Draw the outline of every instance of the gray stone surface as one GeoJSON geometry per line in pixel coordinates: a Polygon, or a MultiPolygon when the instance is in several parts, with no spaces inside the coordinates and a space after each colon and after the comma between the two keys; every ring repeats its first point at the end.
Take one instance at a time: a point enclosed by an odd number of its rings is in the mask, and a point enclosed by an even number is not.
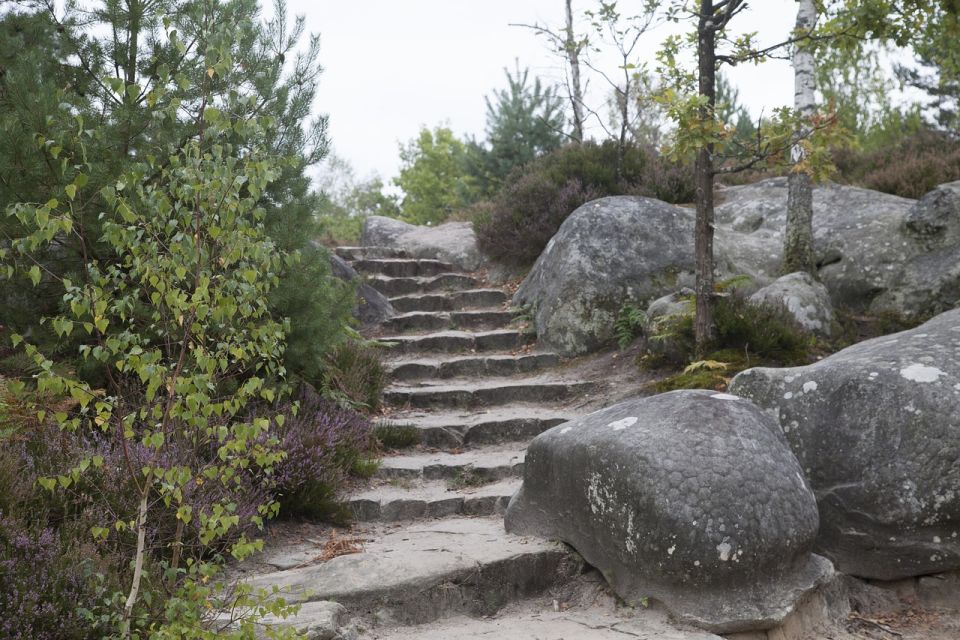
{"type": "Polygon", "coordinates": [[[785,307],[800,325],[815,335],[829,337],[832,333],[835,317],[829,294],[825,286],[805,272],[795,272],[781,277],[753,294],[750,298],[751,302],[785,307]]]}
{"type": "Polygon", "coordinates": [[[374,630],[370,637],[379,640],[450,640],[455,638],[466,640],[724,640],[718,636],[699,630],[676,627],[662,611],[639,609],[629,615],[612,611],[592,609],[557,612],[543,608],[535,611],[526,611],[480,620],[464,617],[455,617],[428,625],[396,629],[374,630]]]}
{"type": "Polygon", "coordinates": [[[568,552],[559,544],[504,533],[500,518],[447,518],[439,521],[415,523],[370,534],[362,553],[340,556],[327,561],[255,576],[246,581],[255,588],[276,586],[284,590],[284,596],[289,602],[337,601],[354,614],[380,612],[400,625],[425,623],[446,615],[491,615],[512,600],[539,593],[565,577],[565,572],[571,564],[568,552]]]}
{"type": "Polygon", "coordinates": [[[726,394],[699,390],[674,392],[624,402],[555,427],[534,439],[527,451],[523,486],[511,501],[505,518],[508,531],[563,540],[578,550],[590,564],[600,569],[619,596],[636,605],[649,596],[664,603],[678,618],[717,633],[770,628],[781,622],[792,610],[798,599],[833,574],[829,561],[810,553],[818,523],[815,498],[774,420],[749,402],[726,394]]]}
{"type": "Polygon", "coordinates": [[[446,479],[470,479],[490,481],[519,476],[523,470],[525,451],[522,445],[513,444],[463,451],[458,453],[442,452],[421,452],[417,451],[383,458],[376,477],[384,478],[425,479],[429,480],[446,479]]]}
{"type": "Polygon", "coordinates": [[[915,246],[916,254],[904,264],[898,279],[892,288],[879,296],[874,306],[881,309],[889,309],[911,316],[937,313],[954,308],[960,304],[960,180],[939,186],[919,200],[908,212],[903,227],[904,233],[915,246]]]}
{"type": "Polygon", "coordinates": [[[782,369],[756,368],[741,373],[732,381],[730,392],[748,397],[778,419],[817,496],[821,522],[817,550],[834,560],[839,570],[853,575],[888,580],[960,568],[960,376],[960,310],[942,314],[916,329],[859,343],[810,366],[782,369]]]}
{"type": "MultiPolygon", "coordinates": [[[[903,232],[904,220],[916,201],[869,190],[829,183],[814,187],[814,248],[822,282],[827,286],[834,303],[858,309],[869,309],[877,297],[896,286],[902,267],[919,249],[903,232]]],[[[722,189],[716,212],[718,226],[717,253],[721,256],[732,251],[741,256],[740,265],[748,262],[742,254],[757,255],[753,260],[769,259],[768,274],[775,274],[782,257],[782,234],[786,218],[787,178],[775,178],[747,185],[722,189]]]]}
{"type": "Polygon", "coordinates": [[[390,522],[457,515],[486,516],[504,512],[510,498],[520,485],[519,477],[511,477],[506,479],[478,486],[468,485],[463,486],[447,481],[421,481],[397,484],[381,483],[350,494],[346,499],[357,521],[364,522],[376,521],[390,522]]]}
{"type": "MultiPolygon", "coordinates": [[[[388,299],[381,293],[366,283],[361,282],[357,287],[357,304],[353,312],[354,316],[365,326],[369,326],[381,323],[397,313],[388,299]]],[[[331,269],[334,276],[345,281],[352,282],[360,278],[359,274],[343,259],[337,255],[331,254],[330,259],[331,269]]]]}
{"type": "Polygon", "coordinates": [[[507,442],[526,441],[547,430],[570,419],[575,414],[534,403],[526,404],[511,403],[494,407],[455,409],[442,411],[410,410],[389,414],[389,423],[414,426],[420,432],[420,441],[427,446],[458,448],[468,445],[499,444],[507,442]]]}
{"type": "Polygon", "coordinates": [[[597,387],[593,382],[570,382],[545,376],[537,377],[500,380],[496,379],[480,381],[463,380],[439,381],[423,381],[416,386],[404,385],[394,385],[386,389],[383,395],[385,403],[394,406],[408,406],[412,408],[442,408],[488,406],[519,402],[556,402],[587,393],[597,387]]]}
{"type": "Polygon", "coordinates": [[[649,300],[676,289],[678,284],[690,279],[693,262],[693,217],[689,211],[650,198],[619,196],[595,200],[580,207],[567,218],[538,259],[512,300],[516,306],[531,306],[541,341],[564,356],[582,354],[603,345],[612,338],[614,322],[623,303],[646,304],[649,300]]]}
{"type": "Polygon", "coordinates": [[[498,330],[470,332],[466,331],[443,331],[426,334],[410,335],[384,336],[382,340],[391,344],[391,354],[432,352],[449,353],[471,351],[486,351],[515,349],[536,341],[536,335],[530,332],[513,329],[502,329],[498,330]]]}
{"type": "Polygon", "coordinates": [[[263,617],[258,623],[258,637],[271,629],[291,627],[306,640],[341,640],[340,630],[347,618],[345,607],[339,603],[327,601],[317,601],[303,604],[298,613],[284,619],[276,617],[271,614],[263,617]]]}
{"type": "Polygon", "coordinates": [[[453,222],[441,224],[434,227],[410,225],[393,219],[379,216],[371,216],[366,219],[360,242],[365,245],[377,245],[401,249],[413,257],[438,259],[453,264],[466,271],[473,271],[484,265],[484,259],[477,246],[476,237],[471,224],[467,222],[453,222]]]}

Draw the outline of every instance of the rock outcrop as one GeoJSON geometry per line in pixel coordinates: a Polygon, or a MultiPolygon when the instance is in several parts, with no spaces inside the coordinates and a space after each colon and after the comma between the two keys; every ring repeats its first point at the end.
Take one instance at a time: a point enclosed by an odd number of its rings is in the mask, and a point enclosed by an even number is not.
{"type": "Polygon", "coordinates": [[[611,339],[615,320],[622,305],[627,302],[642,304],[692,281],[693,253],[693,217],[689,211],[650,198],[619,196],[599,199],[581,206],[568,217],[551,240],[514,296],[513,304],[531,307],[541,341],[563,355],[577,355],[597,348],[611,339]]]}
{"type": "Polygon", "coordinates": [[[816,335],[827,337],[831,335],[835,318],[832,304],[826,287],[805,272],[796,272],[782,277],[754,293],[750,298],[752,303],[783,306],[803,328],[816,335]]]}
{"type": "Polygon", "coordinates": [[[438,225],[434,227],[413,225],[391,218],[380,216],[370,216],[365,220],[360,242],[364,246],[377,246],[401,249],[413,258],[435,259],[451,264],[464,271],[474,271],[483,264],[484,258],[477,246],[476,237],[471,224],[467,222],[451,222],[438,225]]]}
{"type": "Polygon", "coordinates": [[[727,394],[687,390],[627,401],[556,427],[535,438],[527,450],[523,485],[511,500],[506,515],[507,531],[563,540],[578,550],[590,564],[600,569],[618,595],[637,606],[648,597],[661,601],[679,618],[717,633],[770,628],[783,620],[802,596],[833,574],[832,566],[824,558],[811,554],[818,521],[815,498],[775,421],[751,403],[727,394]]]}
{"type": "Polygon", "coordinates": [[[810,366],[781,369],[757,368],[740,373],[733,381],[729,391],[750,399],[778,418],[784,433],[817,495],[821,521],[817,550],[833,560],[840,571],[862,577],[890,580],[960,568],[960,332],[960,309],[940,315],[916,329],[859,343],[810,366]]]}
{"type": "MultiPolygon", "coordinates": [[[[357,286],[357,304],[354,308],[353,315],[362,325],[367,326],[378,324],[397,314],[388,299],[381,293],[369,285],[361,281],[357,286]]],[[[330,261],[332,274],[342,280],[353,282],[360,278],[358,272],[344,260],[338,256],[331,254],[330,261]]]]}

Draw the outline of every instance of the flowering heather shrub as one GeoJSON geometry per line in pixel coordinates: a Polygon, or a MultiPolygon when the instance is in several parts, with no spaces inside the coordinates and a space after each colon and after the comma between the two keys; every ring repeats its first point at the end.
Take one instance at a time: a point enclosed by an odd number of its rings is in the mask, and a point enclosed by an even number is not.
{"type": "Polygon", "coordinates": [[[572,178],[561,184],[554,183],[546,175],[539,173],[530,173],[507,185],[487,208],[474,210],[478,214],[474,224],[480,248],[493,258],[504,263],[517,266],[527,266],[533,263],[566,218],[579,206],[602,195],[600,191],[584,186],[580,178],[572,178]]]}
{"type": "Polygon", "coordinates": [[[960,179],[960,141],[945,133],[929,130],[922,130],[904,138],[897,144],[866,152],[845,149],[834,151],[834,161],[838,169],[838,181],[904,197],[918,199],[940,184],[960,179]]]}
{"type": "Polygon", "coordinates": [[[282,408],[283,424],[276,429],[287,457],[274,468],[276,489],[281,506],[280,515],[341,519],[345,516],[337,502],[337,492],[358,463],[370,457],[375,451],[375,440],[370,422],[357,412],[336,405],[324,399],[304,384],[299,394],[299,410],[294,416],[291,402],[282,408]]]}

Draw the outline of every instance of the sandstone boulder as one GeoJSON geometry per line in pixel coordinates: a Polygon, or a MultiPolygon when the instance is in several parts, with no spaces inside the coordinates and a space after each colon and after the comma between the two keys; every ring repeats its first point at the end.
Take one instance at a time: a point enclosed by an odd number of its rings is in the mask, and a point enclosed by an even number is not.
{"type": "MultiPolygon", "coordinates": [[[[870,190],[830,183],[814,187],[814,247],[821,281],[826,285],[834,303],[858,309],[868,309],[875,298],[895,285],[901,268],[918,250],[902,231],[903,222],[915,201],[870,190]]],[[[752,255],[755,261],[766,259],[778,265],[782,258],[782,235],[786,218],[787,178],[773,178],[748,185],[725,188],[719,192],[720,204],[715,208],[718,227],[718,255],[735,251],[740,257],[740,264],[746,262],[743,254],[752,255]]],[[[777,273],[768,267],[766,273],[777,273]]]]}
{"type": "Polygon", "coordinates": [[[627,401],[551,429],[535,438],[526,454],[523,485],[513,497],[506,513],[507,531],[563,540],[576,548],[587,561],[602,572],[618,595],[636,606],[649,597],[661,601],[676,617],[718,633],[770,628],[783,620],[802,596],[833,574],[829,561],[810,553],[817,531],[816,500],[775,421],[751,403],[730,395],[698,390],[687,390],[627,401]]]}
{"type": "Polygon", "coordinates": [[[379,216],[369,216],[365,221],[361,239],[362,246],[380,246],[402,249],[414,258],[442,260],[466,271],[475,271],[483,265],[484,259],[477,246],[476,237],[471,224],[467,222],[450,222],[431,227],[412,225],[390,218],[379,216]]]}
{"type": "Polygon", "coordinates": [[[578,355],[600,347],[612,338],[615,319],[622,305],[628,302],[640,305],[692,281],[693,255],[693,217],[690,211],[649,198],[620,196],[599,199],[581,206],[568,217],[542,253],[513,298],[514,305],[531,307],[540,341],[563,355],[578,355]]]}
{"type": "Polygon", "coordinates": [[[915,255],[908,260],[899,271],[897,280],[891,288],[879,296],[875,304],[875,308],[890,310],[909,316],[919,316],[942,312],[957,307],[960,302],[960,181],[941,185],[926,195],[909,210],[903,223],[903,232],[913,245],[915,255]]]}
{"type": "Polygon", "coordinates": [[[797,272],[782,277],[753,294],[749,300],[754,303],[783,306],[797,321],[800,325],[815,335],[827,337],[831,336],[834,320],[834,313],[829,294],[825,286],[806,273],[797,272]]]}
{"type": "Polygon", "coordinates": [[[729,390],[755,402],[777,418],[817,496],[821,521],[817,550],[833,560],[840,571],[861,577],[891,580],[960,568],[960,333],[960,309],[943,314],[913,330],[862,342],[812,365],[783,369],[755,368],[737,375],[729,390]]]}
{"type": "MultiPolygon", "coordinates": [[[[362,325],[367,326],[379,324],[397,313],[387,298],[373,287],[360,281],[357,287],[357,304],[354,309],[353,314],[362,325]]],[[[331,254],[330,261],[332,274],[339,279],[351,282],[358,281],[360,277],[357,271],[352,268],[348,263],[338,256],[331,254]]]]}

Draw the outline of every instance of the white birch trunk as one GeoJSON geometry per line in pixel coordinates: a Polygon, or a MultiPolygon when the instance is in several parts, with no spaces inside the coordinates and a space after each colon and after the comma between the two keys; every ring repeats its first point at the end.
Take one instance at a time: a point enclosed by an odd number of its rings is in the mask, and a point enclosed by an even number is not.
{"type": "MultiPolygon", "coordinates": [[[[812,208],[812,180],[806,172],[793,170],[788,178],[788,206],[786,223],[783,272],[805,271],[816,277],[816,264],[813,249],[812,208]]],[[[815,60],[808,42],[798,42],[792,55],[795,75],[795,109],[805,121],[815,114],[815,60]]],[[[817,14],[814,0],[799,0],[795,32],[797,37],[812,31],[817,21],[817,14]]],[[[795,164],[805,160],[805,150],[799,142],[792,147],[792,158],[795,164]]],[[[800,130],[798,138],[807,132],[800,130]]]]}

